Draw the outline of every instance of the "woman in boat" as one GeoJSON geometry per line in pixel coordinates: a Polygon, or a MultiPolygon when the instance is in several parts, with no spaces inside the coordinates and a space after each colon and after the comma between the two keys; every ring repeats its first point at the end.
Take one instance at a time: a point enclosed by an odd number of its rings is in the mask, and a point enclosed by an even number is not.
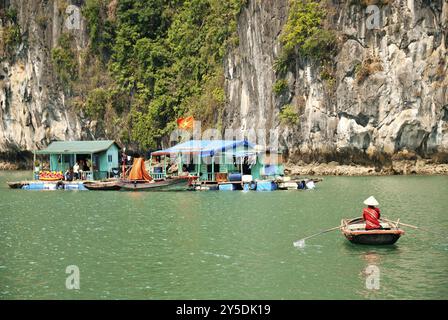
{"type": "Polygon", "coordinates": [[[370,197],[364,201],[364,204],[368,206],[368,207],[363,209],[363,219],[364,219],[366,223],[366,227],[365,228],[366,230],[370,230],[381,229],[381,225],[379,221],[380,217],[380,210],[377,206],[379,205],[378,201],[372,196],[370,197]]]}

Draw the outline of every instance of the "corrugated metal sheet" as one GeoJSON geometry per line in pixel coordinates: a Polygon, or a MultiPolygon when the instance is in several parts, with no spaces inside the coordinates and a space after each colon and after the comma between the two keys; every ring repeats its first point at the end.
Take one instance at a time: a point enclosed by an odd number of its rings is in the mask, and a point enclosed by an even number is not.
{"type": "Polygon", "coordinates": [[[101,152],[107,150],[112,144],[116,143],[112,140],[102,140],[98,141],[57,141],[53,142],[45,149],[36,152],[36,154],[88,154],[101,152]]]}

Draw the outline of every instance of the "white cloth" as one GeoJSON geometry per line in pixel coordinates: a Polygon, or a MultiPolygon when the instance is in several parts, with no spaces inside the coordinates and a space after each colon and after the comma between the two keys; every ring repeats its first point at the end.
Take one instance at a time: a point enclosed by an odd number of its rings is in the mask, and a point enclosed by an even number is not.
{"type": "Polygon", "coordinates": [[[310,180],[311,181],[306,182],[306,185],[307,189],[311,189],[309,190],[315,189],[315,185],[314,181],[310,180]]]}

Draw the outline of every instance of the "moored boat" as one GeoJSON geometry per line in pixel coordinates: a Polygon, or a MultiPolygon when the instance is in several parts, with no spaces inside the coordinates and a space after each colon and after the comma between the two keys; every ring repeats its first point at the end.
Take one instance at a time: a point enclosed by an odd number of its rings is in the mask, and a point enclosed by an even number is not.
{"type": "Polygon", "coordinates": [[[82,184],[89,190],[107,191],[120,190],[121,188],[120,182],[118,180],[115,180],[111,181],[87,181],[82,184]]]}
{"type": "Polygon", "coordinates": [[[24,186],[29,184],[29,182],[25,181],[16,181],[14,182],[7,182],[8,186],[13,189],[20,189],[24,186]]]}
{"type": "Polygon", "coordinates": [[[365,223],[363,218],[357,218],[353,219],[343,219],[341,222],[341,230],[345,237],[351,242],[356,244],[377,245],[391,245],[397,242],[398,239],[404,234],[403,230],[399,228],[399,223],[392,222],[388,221],[389,222],[380,221],[382,229],[368,230],[365,229],[365,223]]]}
{"type": "Polygon", "coordinates": [[[122,190],[133,191],[147,191],[168,190],[172,190],[177,187],[185,187],[186,188],[189,183],[190,185],[191,177],[172,177],[157,181],[153,180],[149,181],[129,180],[123,180],[119,182],[119,186],[120,186],[122,190]]]}

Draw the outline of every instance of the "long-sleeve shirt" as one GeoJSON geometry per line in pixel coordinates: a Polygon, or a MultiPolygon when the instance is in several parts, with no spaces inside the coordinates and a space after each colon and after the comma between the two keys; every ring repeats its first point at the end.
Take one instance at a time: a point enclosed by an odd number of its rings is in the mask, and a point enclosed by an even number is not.
{"type": "Polygon", "coordinates": [[[381,228],[380,221],[379,223],[380,215],[380,209],[378,208],[364,208],[363,213],[363,217],[366,222],[366,230],[379,229],[381,228]]]}

